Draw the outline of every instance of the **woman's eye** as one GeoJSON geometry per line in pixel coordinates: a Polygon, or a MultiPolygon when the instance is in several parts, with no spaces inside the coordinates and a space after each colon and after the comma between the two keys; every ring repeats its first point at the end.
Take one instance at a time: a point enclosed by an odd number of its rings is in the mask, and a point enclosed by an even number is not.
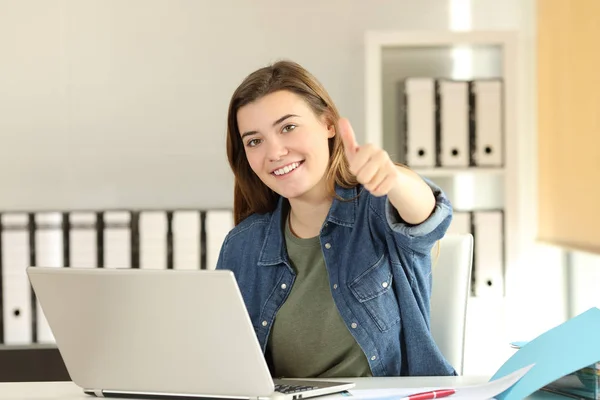
{"type": "Polygon", "coordinates": [[[284,127],[282,131],[284,132],[288,132],[296,128],[296,126],[292,124],[289,124],[284,127]]]}
{"type": "Polygon", "coordinates": [[[252,140],[248,141],[247,146],[249,147],[253,147],[259,144],[260,143],[260,139],[250,139],[252,140]]]}

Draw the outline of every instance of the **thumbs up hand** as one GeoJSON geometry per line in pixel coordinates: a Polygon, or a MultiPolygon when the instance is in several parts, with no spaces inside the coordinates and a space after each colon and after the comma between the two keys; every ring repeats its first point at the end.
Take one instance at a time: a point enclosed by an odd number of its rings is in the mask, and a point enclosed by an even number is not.
{"type": "Polygon", "coordinates": [[[371,194],[378,197],[386,195],[399,184],[399,173],[398,169],[391,159],[386,151],[371,144],[359,146],[356,140],[354,132],[349,122],[346,118],[341,118],[338,122],[338,132],[341,137],[349,164],[350,170],[356,177],[358,182],[364,186],[371,194]]]}

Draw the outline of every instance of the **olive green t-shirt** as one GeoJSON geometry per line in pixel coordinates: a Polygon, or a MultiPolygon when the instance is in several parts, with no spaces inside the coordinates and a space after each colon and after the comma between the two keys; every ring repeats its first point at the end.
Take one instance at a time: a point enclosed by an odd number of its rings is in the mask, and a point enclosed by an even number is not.
{"type": "Polygon", "coordinates": [[[329,280],[318,236],[313,238],[303,239],[296,237],[290,230],[286,221],[285,232],[286,245],[291,264],[297,275],[291,291],[276,316],[268,342],[268,348],[271,358],[272,373],[276,377],[306,378],[311,377],[355,377],[372,376],[366,357],[344,323],[334,302],[330,289],[329,280]]]}

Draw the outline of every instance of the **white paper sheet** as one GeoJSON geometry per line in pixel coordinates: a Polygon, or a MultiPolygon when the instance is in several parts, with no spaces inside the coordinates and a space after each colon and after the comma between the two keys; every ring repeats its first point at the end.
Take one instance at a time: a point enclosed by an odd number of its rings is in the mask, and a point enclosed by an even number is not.
{"type": "Polygon", "coordinates": [[[327,400],[334,399],[346,399],[350,398],[358,400],[368,399],[377,400],[403,400],[405,397],[419,393],[435,390],[446,389],[456,389],[456,394],[447,397],[448,400],[480,400],[493,399],[498,395],[511,387],[525,375],[533,365],[529,365],[499,379],[481,384],[477,385],[458,387],[429,387],[407,388],[366,389],[351,389],[346,393],[327,396],[327,400]]]}

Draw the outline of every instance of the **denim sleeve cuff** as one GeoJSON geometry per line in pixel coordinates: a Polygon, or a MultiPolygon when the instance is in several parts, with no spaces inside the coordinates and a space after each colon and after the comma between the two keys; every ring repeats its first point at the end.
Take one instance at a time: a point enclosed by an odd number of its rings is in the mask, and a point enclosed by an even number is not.
{"type": "Polygon", "coordinates": [[[439,240],[445,233],[449,224],[449,220],[452,214],[452,206],[439,187],[427,179],[423,178],[433,191],[436,201],[434,209],[430,216],[420,224],[414,225],[409,224],[402,220],[402,219],[397,211],[388,199],[386,199],[385,206],[385,213],[387,222],[392,231],[401,234],[410,238],[414,238],[432,235],[431,241],[439,240]]]}

